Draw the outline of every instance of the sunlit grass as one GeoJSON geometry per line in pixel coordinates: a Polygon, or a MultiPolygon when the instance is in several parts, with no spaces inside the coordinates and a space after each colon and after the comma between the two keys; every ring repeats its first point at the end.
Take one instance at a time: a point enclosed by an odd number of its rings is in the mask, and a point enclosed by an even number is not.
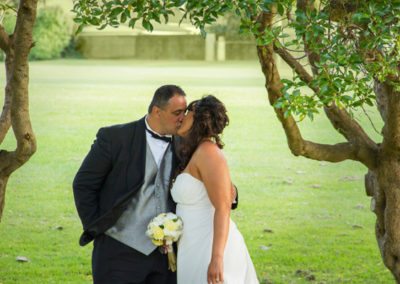
{"type": "MultiPolygon", "coordinates": [[[[160,85],[170,83],[181,85],[188,94],[188,100],[199,98],[203,94],[213,93],[227,104],[231,122],[223,138],[233,180],[239,186],[240,206],[232,215],[246,240],[260,280],[275,283],[309,283],[313,276],[316,283],[390,283],[392,278],[382,263],[374,236],[374,216],[369,209],[369,199],[365,194],[363,179],[366,169],[354,161],[335,164],[324,163],[293,156],[288,149],[284,133],[268,101],[260,68],[257,62],[207,63],[203,62],[113,61],[60,60],[60,61],[31,63],[31,116],[38,143],[38,153],[10,178],[3,220],[0,226],[0,283],[91,283],[90,264],[91,245],[81,248],[78,244],[81,226],[74,207],[71,182],[99,127],[134,120],[143,116],[154,91],[160,85]],[[26,263],[17,263],[16,256],[26,256],[30,261],[26,263]]],[[[307,121],[301,124],[305,139],[315,140],[322,143],[335,143],[343,140],[323,117],[317,117],[313,123],[307,121]]],[[[15,146],[11,131],[2,148],[13,149],[15,146]]],[[[359,116],[373,138],[379,140],[379,135],[373,132],[366,118],[359,116]]],[[[4,90],[4,74],[0,73],[1,86],[4,90]]],[[[371,117],[377,120],[377,115],[372,112],[371,117]]]]}

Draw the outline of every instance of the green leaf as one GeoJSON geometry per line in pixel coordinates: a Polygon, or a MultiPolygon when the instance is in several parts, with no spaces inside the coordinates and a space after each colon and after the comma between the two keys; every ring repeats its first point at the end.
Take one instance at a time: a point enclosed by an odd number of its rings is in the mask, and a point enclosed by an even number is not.
{"type": "Polygon", "coordinates": [[[75,35],[77,35],[81,33],[84,27],[84,25],[79,25],[77,31],[76,29],[75,35]]]}
{"type": "Polygon", "coordinates": [[[312,111],[308,111],[307,114],[308,117],[312,122],[314,118],[314,113],[312,111]]]}
{"type": "Polygon", "coordinates": [[[166,24],[167,22],[168,24],[169,18],[168,14],[163,14],[163,16],[166,24]]]}
{"type": "Polygon", "coordinates": [[[278,109],[282,108],[284,104],[283,103],[283,102],[279,100],[280,101],[277,101],[274,105],[274,107],[278,109]]]}
{"type": "Polygon", "coordinates": [[[280,3],[278,3],[277,6],[277,8],[279,15],[283,16],[285,11],[284,6],[280,3]]]}
{"type": "Polygon", "coordinates": [[[135,18],[132,18],[129,22],[128,26],[132,28],[134,28],[137,20],[139,19],[135,18]]]}
{"type": "Polygon", "coordinates": [[[97,29],[102,30],[107,27],[108,23],[106,23],[102,25],[97,29]]]}
{"type": "Polygon", "coordinates": [[[76,17],[72,20],[76,23],[80,23],[79,24],[83,22],[83,19],[80,17],[76,17]]]}
{"type": "Polygon", "coordinates": [[[370,106],[374,106],[374,104],[372,100],[370,99],[366,99],[365,102],[370,106]]]}
{"type": "Polygon", "coordinates": [[[122,13],[120,18],[120,22],[123,23],[125,23],[127,19],[127,17],[125,13],[122,13]]]}
{"type": "Polygon", "coordinates": [[[281,33],[279,36],[279,38],[286,38],[290,37],[290,35],[286,33],[281,33]]]}
{"type": "Polygon", "coordinates": [[[142,26],[147,30],[151,32],[152,30],[153,32],[153,25],[148,21],[144,19],[142,21],[142,26]]]}
{"type": "Polygon", "coordinates": [[[359,13],[354,13],[352,16],[352,20],[357,23],[366,23],[370,21],[370,15],[362,12],[357,12],[359,13]]]}
{"type": "Polygon", "coordinates": [[[285,79],[281,79],[281,82],[284,84],[289,85],[293,85],[293,82],[291,80],[285,79]]]}
{"type": "Polygon", "coordinates": [[[122,13],[124,10],[122,7],[118,7],[116,8],[115,8],[111,11],[110,16],[111,17],[115,17],[122,13]]]}
{"type": "Polygon", "coordinates": [[[276,40],[275,39],[274,44],[277,48],[281,48],[282,46],[282,45],[279,40],[276,40]]]}
{"type": "Polygon", "coordinates": [[[100,25],[100,21],[99,18],[92,18],[88,19],[88,21],[91,25],[96,26],[100,25]]]}
{"type": "Polygon", "coordinates": [[[97,7],[91,10],[91,14],[95,16],[99,16],[103,13],[102,9],[101,9],[97,7]]]}

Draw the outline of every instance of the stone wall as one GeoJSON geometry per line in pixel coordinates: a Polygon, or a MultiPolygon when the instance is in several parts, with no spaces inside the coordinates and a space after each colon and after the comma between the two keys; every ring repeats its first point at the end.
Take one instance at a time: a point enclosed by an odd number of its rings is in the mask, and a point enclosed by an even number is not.
{"type": "Polygon", "coordinates": [[[201,36],[195,35],[120,35],[82,34],[77,38],[77,48],[85,58],[106,58],[110,59],[123,58],[146,59],[160,59],[183,60],[204,60],[204,40],[201,36]]]}
{"type": "Polygon", "coordinates": [[[257,50],[256,49],[256,45],[254,41],[227,41],[226,44],[226,60],[258,60],[257,50]]]}
{"type": "MultiPolygon", "coordinates": [[[[77,39],[77,48],[85,58],[102,59],[137,59],[182,60],[211,60],[217,60],[216,56],[217,52],[217,44],[215,40],[215,36],[208,39],[208,45],[203,37],[197,34],[166,34],[162,35],[152,34],[143,34],[93,33],[82,33],[77,39]]],[[[257,60],[255,42],[230,41],[225,42],[225,54],[224,58],[227,60],[257,60]]]]}

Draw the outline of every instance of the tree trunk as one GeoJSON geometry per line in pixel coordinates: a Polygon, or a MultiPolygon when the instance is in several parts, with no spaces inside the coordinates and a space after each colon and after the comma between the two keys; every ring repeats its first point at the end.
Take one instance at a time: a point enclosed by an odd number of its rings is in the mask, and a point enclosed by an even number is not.
{"type": "Polygon", "coordinates": [[[400,123],[398,115],[400,111],[400,93],[396,92],[389,84],[376,82],[375,89],[378,109],[384,121],[384,125],[382,132],[384,137],[383,142],[380,146],[378,158],[378,166],[376,170],[368,172],[365,179],[365,183],[367,195],[372,197],[371,204],[371,209],[376,215],[376,237],[379,249],[384,263],[391,272],[399,284],[400,282],[400,167],[399,128],[400,123]]]}
{"type": "MultiPolygon", "coordinates": [[[[400,114],[400,93],[396,92],[389,83],[376,83],[375,88],[378,108],[384,121],[384,126],[382,131],[384,138],[382,144],[377,144],[366,134],[361,126],[344,110],[332,105],[325,107],[325,112],[332,125],[348,142],[331,145],[323,145],[304,140],[294,118],[290,115],[285,117],[282,109],[274,109],[285,131],[289,147],[294,155],[300,155],[311,159],[338,162],[349,159],[357,161],[363,164],[369,169],[365,177],[365,186],[367,195],[372,197],[371,204],[371,210],[377,215],[376,226],[376,236],[384,264],[391,272],[398,283],[400,283],[400,114]]],[[[274,52],[278,53],[281,57],[297,74],[307,85],[313,78],[291,54],[272,44],[261,46],[256,46],[260,63],[266,81],[265,85],[268,93],[269,102],[273,106],[278,99],[282,97],[280,75],[274,59],[274,52]]],[[[261,13],[257,20],[260,25],[260,32],[271,27],[275,12],[273,7],[270,13],[261,13]]],[[[316,93],[320,90],[311,87],[316,93]]]]}
{"type": "Polygon", "coordinates": [[[5,64],[6,74],[6,83],[4,104],[2,113],[0,119],[0,143],[2,142],[11,124],[17,143],[16,149],[13,151],[0,150],[0,221],[1,219],[5,202],[6,187],[9,176],[17,169],[29,160],[36,150],[36,140],[31,125],[29,111],[28,87],[29,81],[29,71],[28,56],[33,44],[32,34],[34,23],[36,18],[37,0],[20,0],[18,9],[16,26],[13,35],[8,35],[2,26],[0,26],[0,47],[4,52],[6,56],[5,64]]]}
{"type": "Polygon", "coordinates": [[[371,209],[376,215],[376,221],[375,232],[378,245],[384,264],[391,272],[398,283],[400,283],[400,217],[400,165],[397,158],[389,155],[382,150],[379,163],[380,165],[376,171],[369,171],[365,177],[365,184],[367,195],[371,196],[371,209]]]}

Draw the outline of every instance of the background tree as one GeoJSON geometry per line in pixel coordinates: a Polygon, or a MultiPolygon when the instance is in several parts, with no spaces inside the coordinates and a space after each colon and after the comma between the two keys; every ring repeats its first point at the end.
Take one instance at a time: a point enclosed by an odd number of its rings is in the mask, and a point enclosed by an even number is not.
{"type": "Polygon", "coordinates": [[[12,151],[0,150],[0,221],[3,212],[7,182],[11,174],[29,160],[36,150],[36,140],[31,125],[29,113],[29,101],[28,97],[29,71],[28,57],[30,51],[33,46],[32,32],[36,17],[37,4],[38,0],[33,0],[7,1],[0,3],[0,49],[5,53],[5,62],[6,82],[4,104],[0,118],[0,143],[2,143],[11,126],[16,140],[16,149],[12,151]],[[11,11],[17,13],[17,21],[13,34],[8,34],[3,27],[2,20],[5,14],[11,11]]]}
{"type": "Polygon", "coordinates": [[[371,207],[376,216],[376,236],[383,261],[395,277],[396,281],[400,283],[400,79],[400,2],[385,0],[378,1],[322,0],[264,0],[192,1],[178,0],[150,1],[128,0],[74,0],[75,22],[80,24],[80,30],[86,25],[93,25],[102,28],[109,26],[117,27],[122,22],[133,28],[138,20],[150,32],[154,22],[168,21],[169,16],[181,10],[183,19],[188,19],[204,33],[205,26],[214,23],[220,16],[232,11],[242,19],[240,29],[253,35],[270,102],[285,132],[290,150],[295,155],[317,160],[333,162],[352,160],[362,163],[367,169],[365,184],[367,194],[372,197],[371,207]],[[344,142],[330,145],[317,143],[303,139],[297,122],[307,117],[311,119],[322,109],[335,130],[343,136],[344,142]],[[373,141],[351,114],[356,110],[366,105],[376,107],[383,121],[382,141],[373,141]],[[278,67],[274,59],[276,53],[293,69],[295,76],[291,79],[281,79],[278,67]]]}
{"type": "MultiPolygon", "coordinates": [[[[35,43],[35,46],[29,54],[29,60],[46,60],[59,58],[65,55],[66,47],[70,44],[72,32],[72,20],[64,11],[60,6],[46,6],[45,1],[39,0],[38,3],[36,20],[33,29],[32,36],[35,43]]],[[[14,31],[16,22],[16,13],[13,11],[5,14],[2,23],[3,27],[7,33],[11,34],[14,31]]],[[[3,54],[1,51],[0,55],[0,59],[3,60],[3,54]]]]}

